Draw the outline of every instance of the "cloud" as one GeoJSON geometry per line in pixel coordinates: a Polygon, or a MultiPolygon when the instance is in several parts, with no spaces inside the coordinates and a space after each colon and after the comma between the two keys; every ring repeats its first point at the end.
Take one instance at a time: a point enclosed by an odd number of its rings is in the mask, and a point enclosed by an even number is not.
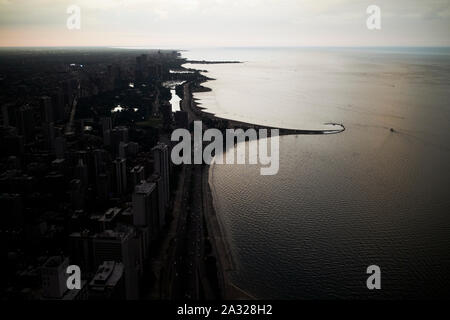
{"type": "MultiPolygon", "coordinates": [[[[347,0],[151,0],[0,0],[0,32],[9,39],[13,39],[13,33],[24,35],[27,31],[32,34],[34,29],[47,30],[48,34],[65,34],[66,7],[74,3],[81,7],[83,36],[88,43],[94,36],[103,35],[97,42],[106,46],[106,40],[112,39],[116,42],[128,42],[132,39],[141,44],[147,42],[176,45],[240,45],[244,43],[250,45],[325,45],[329,44],[358,45],[374,44],[379,45],[389,45],[409,39],[410,45],[418,45],[425,39],[438,45],[449,44],[450,16],[450,2],[446,0],[376,0],[382,10],[383,28],[380,32],[368,35],[365,26],[366,13],[365,9],[372,1],[347,0]]],[[[72,34],[66,35],[74,38],[78,46],[83,38],[72,34]]],[[[0,45],[4,44],[0,38],[0,45]]]]}

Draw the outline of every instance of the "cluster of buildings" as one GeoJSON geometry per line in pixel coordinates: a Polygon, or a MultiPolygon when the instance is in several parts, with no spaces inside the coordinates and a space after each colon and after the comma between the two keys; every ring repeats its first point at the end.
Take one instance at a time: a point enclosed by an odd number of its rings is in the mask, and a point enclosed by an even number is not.
{"type": "MultiPolygon", "coordinates": [[[[0,297],[27,299],[141,299],[146,291],[147,279],[152,279],[150,263],[154,244],[162,234],[170,216],[171,192],[175,171],[170,161],[170,143],[166,129],[177,125],[173,116],[165,117],[162,113],[167,105],[158,85],[178,56],[173,52],[142,54],[100,52],[86,61],[67,64],[67,57],[77,60],[73,54],[58,54],[53,64],[44,59],[41,72],[37,66],[40,56],[34,56],[29,75],[21,68],[23,97],[17,87],[3,88],[0,93],[6,102],[1,105],[0,126],[0,202],[1,222],[0,231],[1,253],[7,262],[7,271],[1,275],[0,297]],[[81,271],[81,289],[71,290],[66,287],[68,265],[78,265],[81,271]],[[121,99],[130,96],[129,92],[133,93],[133,101],[138,105],[131,111],[115,114],[108,111],[121,99]],[[139,121],[150,115],[164,122],[162,126],[140,127],[139,121]],[[41,77],[48,87],[51,78],[52,89],[46,89],[44,93],[28,88],[41,87],[41,77]]],[[[6,66],[0,66],[2,80],[7,79],[10,71],[6,66]]],[[[185,122],[184,117],[176,122],[185,122]]]]}

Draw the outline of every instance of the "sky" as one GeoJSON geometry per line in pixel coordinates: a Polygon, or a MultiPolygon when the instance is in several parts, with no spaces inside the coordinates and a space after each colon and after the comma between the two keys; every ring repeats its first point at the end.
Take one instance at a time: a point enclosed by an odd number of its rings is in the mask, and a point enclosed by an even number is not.
{"type": "Polygon", "coordinates": [[[0,46],[139,46],[163,48],[274,46],[450,46],[450,0],[251,0],[0,0],[0,46]],[[381,30],[368,30],[366,23],[368,16],[366,10],[369,5],[377,5],[381,10],[381,30]],[[81,10],[81,29],[69,30],[65,24],[70,15],[66,12],[69,5],[77,5],[81,10]]]}

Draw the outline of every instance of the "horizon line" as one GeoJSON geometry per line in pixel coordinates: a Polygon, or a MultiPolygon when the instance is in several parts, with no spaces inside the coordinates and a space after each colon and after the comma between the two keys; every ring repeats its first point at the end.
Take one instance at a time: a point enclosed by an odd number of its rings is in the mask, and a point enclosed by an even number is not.
{"type": "Polygon", "coordinates": [[[113,45],[93,46],[89,45],[59,46],[58,45],[52,46],[33,46],[35,45],[27,46],[6,46],[0,45],[0,49],[31,48],[97,48],[120,49],[150,49],[173,50],[195,49],[216,48],[450,48],[450,45],[380,45],[364,45],[344,46],[310,45],[306,46],[302,45],[277,45],[269,46],[271,45],[239,46],[195,46],[189,47],[181,46],[183,47],[171,46],[151,46],[147,45],[139,46],[127,45],[123,46],[113,45]]]}

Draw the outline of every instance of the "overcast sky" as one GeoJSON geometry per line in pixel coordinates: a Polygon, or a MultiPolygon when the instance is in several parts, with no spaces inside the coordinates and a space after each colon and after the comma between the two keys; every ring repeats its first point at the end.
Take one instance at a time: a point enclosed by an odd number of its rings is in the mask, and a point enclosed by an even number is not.
{"type": "Polygon", "coordinates": [[[187,47],[230,46],[390,46],[450,46],[450,0],[244,0],[0,0],[0,46],[140,46],[180,48],[187,47]],[[370,31],[366,28],[367,8],[371,3],[381,7],[382,30],[370,31]],[[66,26],[67,15],[66,10],[71,3],[81,7],[81,29],[69,31],[66,26]]]}

